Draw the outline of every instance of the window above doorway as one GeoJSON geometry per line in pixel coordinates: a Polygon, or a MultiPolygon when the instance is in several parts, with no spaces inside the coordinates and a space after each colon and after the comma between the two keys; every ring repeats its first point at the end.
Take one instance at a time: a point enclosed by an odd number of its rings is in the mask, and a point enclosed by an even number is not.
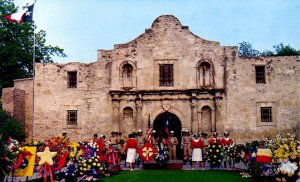
{"type": "Polygon", "coordinates": [[[160,64],[159,67],[159,85],[162,86],[174,86],[173,77],[173,72],[174,74],[173,68],[173,64],[160,64]]]}

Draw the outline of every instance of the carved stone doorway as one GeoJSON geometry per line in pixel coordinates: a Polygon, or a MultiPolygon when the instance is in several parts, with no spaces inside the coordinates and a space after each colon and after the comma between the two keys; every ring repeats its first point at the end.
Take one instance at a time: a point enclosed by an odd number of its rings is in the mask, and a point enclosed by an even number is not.
{"type": "Polygon", "coordinates": [[[181,160],[183,158],[182,154],[183,155],[181,148],[181,143],[182,135],[181,130],[182,132],[182,127],[180,119],[174,114],[169,112],[165,112],[160,114],[155,118],[153,125],[153,129],[157,131],[157,133],[162,134],[164,134],[166,129],[166,123],[168,120],[168,128],[169,132],[172,131],[174,131],[174,133],[178,140],[178,145],[176,146],[177,152],[176,157],[181,160]]]}

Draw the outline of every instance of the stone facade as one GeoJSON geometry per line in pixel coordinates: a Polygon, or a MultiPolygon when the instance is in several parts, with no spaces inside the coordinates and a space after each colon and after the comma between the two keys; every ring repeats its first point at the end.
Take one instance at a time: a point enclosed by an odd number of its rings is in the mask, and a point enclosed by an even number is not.
{"type": "MultiPolygon", "coordinates": [[[[300,56],[256,58],[240,58],[237,54],[237,47],[231,46],[221,46],[219,42],[205,40],[195,35],[175,17],[171,15],[164,15],[157,18],[153,23],[150,29],[135,39],[125,44],[116,44],[113,50],[98,50],[98,62],[86,64],[80,63],[56,64],[35,64],[36,75],[34,79],[34,100],[32,100],[32,82],[24,81],[22,87],[15,82],[15,88],[25,91],[25,124],[31,127],[32,118],[32,111],[34,107],[33,134],[34,139],[42,139],[55,135],[60,135],[64,130],[72,140],[80,140],[91,139],[94,133],[99,133],[107,135],[113,130],[122,131],[125,135],[138,129],[146,130],[149,120],[152,126],[160,114],[171,113],[177,116],[181,124],[181,128],[186,128],[193,132],[229,131],[234,139],[238,142],[259,138],[273,134],[279,131],[290,131],[299,132],[300,56]],[[161,65],[171,65],[172,84],[166,85],[162,84],[164,69],[161,65]],[[272,108],[272,122],[261,122],[261,107],[267,107],[272,108]],[[256,83],[256,66],[264,66],[266,83],[260,84],[256,83]],[[67,124],[68,110],[77,110],[77,125],[67,124]],[[77,72],[76,88],[68,88],[70,72],[77,72]]],[[[3,90],[3,98],[9,99],[12,95],[12,87],[3,90]]],[[[12,102],[2,102],[9,112],[13,105],[20,100],[9,100],[12,102]]]]}

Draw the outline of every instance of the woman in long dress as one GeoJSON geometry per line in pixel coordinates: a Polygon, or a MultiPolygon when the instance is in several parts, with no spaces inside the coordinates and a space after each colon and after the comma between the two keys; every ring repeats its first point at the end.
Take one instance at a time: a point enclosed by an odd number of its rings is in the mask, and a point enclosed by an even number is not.
{"type": "Polygon", "coordinates": [[[129,134],[128,136],[129,138],[126,143],[125,147],[125,151],[127,151],[126,162],[129,163],[129,164],[131,171],[134,171],[135,167],[135,159],[137,152],[138,147],[138,143],[136,139],[135,139],[133,134],[129,134]]]}
{"type": "Polygon", "coordinates": [[[204,166],[202,164],[201,166],[202,159],[203,161],[202,156],[202,152],[204,147],[204,143],[202,141],[199,137],[199,135],[200,134],[196,133],[194,134],[194,138],[191,143],[190,147],[192,150],[192,159],[193,165],[192,163],[192,168],[194,171],[196,164],[196,162],[199,162],[200,164],[201,169],[204,170],[204,166]]]}

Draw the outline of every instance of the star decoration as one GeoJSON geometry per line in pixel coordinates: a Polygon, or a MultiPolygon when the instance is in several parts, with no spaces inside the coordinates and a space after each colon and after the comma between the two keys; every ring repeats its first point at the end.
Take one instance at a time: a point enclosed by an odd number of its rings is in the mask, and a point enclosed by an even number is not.
{"type": "Polygon", "coordinates": [[[37,155],[41,158],[39,162],[39,165],[43,165],[43,164],[47,163],[52,166],[53,164],[53,160],[51,159],[57,155],[57,152],[51,152],[49,149],[49,147],[46,147],[44,151],[45,152],[37,152],[37,155]]]}
{"type": "Polygon", "coordinates": [[[31,14],[31,12],[30,11],[26,11],[25,16],[30,16],[31,14]]]}
{"type": "Polygon", "coordinates": [[[254,152],[251,154],[252,158],[256,157],[256,153],[254,152]]]}

